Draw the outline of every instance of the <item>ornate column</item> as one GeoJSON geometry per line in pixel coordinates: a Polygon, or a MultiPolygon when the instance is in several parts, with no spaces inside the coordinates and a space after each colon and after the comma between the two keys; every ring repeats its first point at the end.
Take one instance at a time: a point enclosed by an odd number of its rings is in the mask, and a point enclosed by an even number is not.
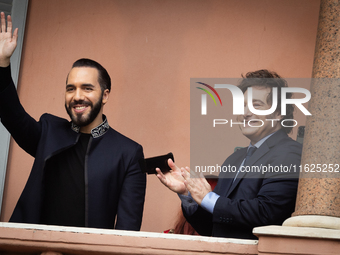
{"type": "Polygon", "coordinates": [[[313,255],[334,254],[339,254],[340,244],[340,171],[339,167],[340,161],[340,0],[321,0],[318,29],[313,68],[313,79],[310,90],[311,98],[308,109],[313,114],[307,118],[301,165],[303,170],[300,176],[295,211],[292,216],[284,222],[282,226],[269,226],[254,228],[253,233],[259,237],[258,254],[309,254],[313,255]],[[314,168],[314,172],[310,171],[314,168]]]}
{"type": "Polygon", "coordinates": [[[340,194],[340,170],[339,166],[340,162],[340,0],[321,0],[317,37],[313,69],[313,81],[311,85],[311,98],[308,109],[313,115],[307,118],[301,166],[302,164],[302,170],[309,170],[309,174],[303,171],[300,177],[295,211],[291,218],[285,221],[284,226],[316,227],[332,229],[340,229],[340,194]],[[312,163],[316,167],[318,163],[321,168],[322,172],[318,173],[310,173],[313,166],[312,163]]]}

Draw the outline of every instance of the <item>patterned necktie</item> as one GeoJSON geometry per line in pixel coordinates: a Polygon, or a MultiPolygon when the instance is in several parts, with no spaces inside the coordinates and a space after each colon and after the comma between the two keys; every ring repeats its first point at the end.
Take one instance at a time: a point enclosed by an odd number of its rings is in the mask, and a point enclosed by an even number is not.
{"type": "MultiPolygon", "coordinates": [[[[255,151],[256,151],[257,147],[250,147],[247,152],[243,165],[244,166],[249,158],[252,156],[255,151]]],[[[233,182],[234,182],[238,175],[240,171],[241,167],[240,167],[234,178],[233,182]]]]}

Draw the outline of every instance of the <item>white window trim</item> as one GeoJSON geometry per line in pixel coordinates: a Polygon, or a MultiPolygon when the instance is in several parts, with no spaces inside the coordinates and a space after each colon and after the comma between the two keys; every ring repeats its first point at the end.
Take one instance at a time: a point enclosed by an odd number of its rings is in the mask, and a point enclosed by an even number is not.
{"type": "MultiPolygon", "coordinates": [[[[25,27],[26,19],[27,14],[28,0],[13,0],[12,5],[12,9],[11,14],[13,21],[13,28],[19,28],[18,42],[17,47],[11,58],[11,65],[12,77],[15,85],[17,86],[18,79],[20,67],[20,63],[23,43],[25,27]]],[[[10,140],[10,135],[0,122],[0,184],[0,214],[1,211],[3,196],[4,187],[5,183],[8,155],[10,140]]]]}

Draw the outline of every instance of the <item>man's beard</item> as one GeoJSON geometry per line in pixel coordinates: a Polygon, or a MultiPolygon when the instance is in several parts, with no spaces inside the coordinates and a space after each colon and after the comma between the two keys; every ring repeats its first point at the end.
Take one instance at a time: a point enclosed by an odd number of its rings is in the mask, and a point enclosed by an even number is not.
{"type": "Polygon", "coordinates": [[[88,125],[92,123],[98,115],[100,111],[102,106],[101,104],[103,96],[103,94],[102,94],[99,100],[93,105],[91,102],[82,100],[76,101],[71,102],[68,108],[65,102],[65,108],[73,123],[78,126],[83,127],[88,125]],[[72,107],[77,104],[81,104],[92,107],[91,108],[91,112],[84,116],[83,113],[77,114],[73,114],[72,109],[72,107]]]}

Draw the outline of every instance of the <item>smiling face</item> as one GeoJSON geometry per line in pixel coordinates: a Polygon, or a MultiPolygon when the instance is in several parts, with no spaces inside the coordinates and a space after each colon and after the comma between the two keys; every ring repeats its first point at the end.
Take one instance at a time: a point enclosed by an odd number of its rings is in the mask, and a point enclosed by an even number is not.
{"type": "Polygon", "coordinates": [[[66,110],[75,125],[81,126],[80,131],[83,133],[90,133],[91,130],[102,123],[102,117],[103,105],[107,102],[109,93],[107,89],[102,92],[98,79],[98,73],[97,69],[89,67],[75,67],[77,68],[72,68],[68,76],[66,87],[65,100],[65,106],[66,110]]]}
{"type": "MultiPolygon", "coordinates": [[[[260,140],[270,134],[281,129],[280,121],[266,121],[266,119],[277,119],[281,120],[281,116],[276,112],[266,116],[260,115],[256,115],[251,112],[248,107],[248,88],[244,95],[244,115],[237,117],[238,121],[242,121],[242,123],[244,119],[246,123],[245,128],[243,125],[239,125],[243,135],[250,139],[253,145],[260,140]],[[257,121],[251,121],[249,127],[248,122],[250,120],[259,120],[257,121]]],[[[254,86],[252,88],[252,94],[253,98],[252,102],[255,109],[260,110],[265,110],[270,109],[271,105],[267,103],[267,98],[272,89],[264,87],[254,86]]]]}

